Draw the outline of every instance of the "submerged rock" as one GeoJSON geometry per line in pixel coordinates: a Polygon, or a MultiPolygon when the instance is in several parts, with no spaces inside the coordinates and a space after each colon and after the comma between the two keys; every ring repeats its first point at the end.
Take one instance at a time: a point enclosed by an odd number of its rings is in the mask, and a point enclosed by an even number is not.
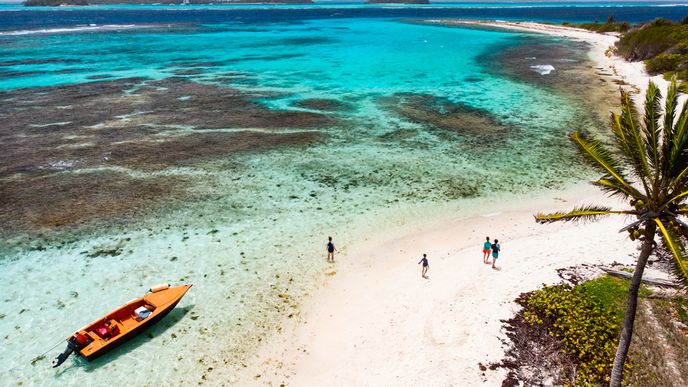
{"type": "Polygon", "coordinates": [[[441,98],[426,94],[399,93],[388,97],[381,98],[378,102],[385,108],[399,115],[409,121],[429,127],[464,135],[502,135],[512,127],[502,123],[488,111],[463,104],[452,102],[445,98],[441,98]]]}

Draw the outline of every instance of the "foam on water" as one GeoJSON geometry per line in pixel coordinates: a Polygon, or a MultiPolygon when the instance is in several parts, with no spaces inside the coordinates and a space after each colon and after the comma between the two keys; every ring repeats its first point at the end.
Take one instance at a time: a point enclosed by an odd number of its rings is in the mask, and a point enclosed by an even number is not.
{"type": "Polygon", "coordinates": [[[120,30],[136,28],[143,28],[146,26],[128,25],[100,25],[102,26],[92,25],[67,28],[60,28],[42,29],[28,30],[6,31],[0,31],[0,36],[15,36],[39,34],[56,34],[63,33],[88,32],[114,30],[120,30]]]}
{"type": "Polygon", "coordinates": [[[547,64],[543,65],[531,65],[530,68],[541,75],[548,75],[554,71],[555,71],[555,67],[551,65],[547,64]]]}

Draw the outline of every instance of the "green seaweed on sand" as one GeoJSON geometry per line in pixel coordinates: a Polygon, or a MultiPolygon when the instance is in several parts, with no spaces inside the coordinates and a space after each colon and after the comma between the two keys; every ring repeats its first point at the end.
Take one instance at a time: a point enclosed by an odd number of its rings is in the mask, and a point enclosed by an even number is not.
{"type": "Polygon", "coordinates": [[[31,360],[31,365],[34,366],[40,361],[44,360],[47,357],[44,355],[39,355],[31,360]]]}

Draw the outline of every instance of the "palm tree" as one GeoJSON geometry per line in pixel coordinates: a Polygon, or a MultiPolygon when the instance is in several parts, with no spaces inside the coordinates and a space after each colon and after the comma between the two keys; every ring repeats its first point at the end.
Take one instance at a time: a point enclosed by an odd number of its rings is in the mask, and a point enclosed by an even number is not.
{"type": "Polygon", "coordinates": [[[632,217],[633,221],[619,232],[628,231],[631,240],[638,240],[641,244],[640,252],[630,286],[625,316],[611,375],[610,386],[621,386],[624,366],[631,341],[637,305],[638,291],[647,260],[656,248],[655,235],[660,233],[664,249],[672,256],[672,267],[675,275],[688,287],[688,259],[684,243],[688,237],[688,225],[679,218],[688,213],[688,206],[684,202],[688,196],[688,104],[683,105],[677,118],[678,98],[679,92],[674,78],[668,90],[663,113],[661,104],[662,96],[656,85],[650,81],[644,105],[645,114],[640,122],[633,100],[628,93],[621,91],[621,114],[611,113],[611,129],[613,136],[609,145],[578,132],[569,135],[588,164],[603,173],[602,178],[592,183],[611,196],[618,196],[631,205],[626,209],[616,210],[603,206],[592,205],[575,208],[571,211],[535,215],[536,221],[542,223],[561,221],[592,220],[612,214],[632,217]]]}

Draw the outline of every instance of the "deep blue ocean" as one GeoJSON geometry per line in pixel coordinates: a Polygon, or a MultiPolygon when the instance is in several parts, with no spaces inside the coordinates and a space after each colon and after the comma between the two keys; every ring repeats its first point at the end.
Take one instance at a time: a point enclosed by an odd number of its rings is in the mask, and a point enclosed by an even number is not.
{"type": "Polygon", "coordinates": [[[0,30],[9,30],[100,24],[179,23],[217,23],[231,20],[253,23],[295,20],[356,18],[455,18],[521,20],[560,22],[581,22],[604,21],[611,15],[617,20],[640,22],[660,17],[678,21],[688,14],[688,4],[681,2],[643,2],[627,3],[611,2],[571,3],[563,5],[557,2],[547,3],[439,3],[421,6],[401,6],[395,5],[381,6],[344,3],[325,3],[294,6],[227,5],[169,6],[107,6],[50,8],[46,7],[28,8],[17,5],[0,5],[0,30]]]}

